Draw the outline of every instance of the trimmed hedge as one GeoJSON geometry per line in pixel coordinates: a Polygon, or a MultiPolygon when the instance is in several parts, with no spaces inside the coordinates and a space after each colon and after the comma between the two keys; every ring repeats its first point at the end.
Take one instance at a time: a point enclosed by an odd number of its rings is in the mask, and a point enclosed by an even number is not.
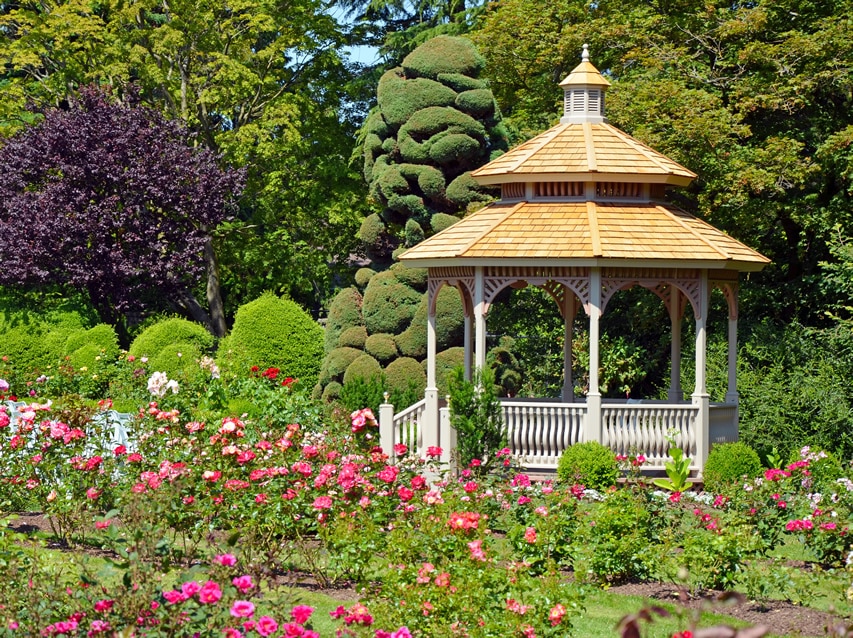
{"type": "Polygon", "coordinates": [[[437,213],[431,217],[430,223],[433,233],[437,233],[442,231],[459,221],[458,217],[444,213],[437,213]]]}
{"type": "Polygon", "coordinates": [[[380,362],[385,363],[393,359],[398,356],[398,350],[394,339],[394,335],[385,333],[380,333],[368,336],[364,345],[365,351],[380,362]]]}
{"type": "Polygon", "coordinates": [[[760,475],[763,469],[759,455],[752,447],[742,442],[732,442],[713,446],[708,456],[703,472],[703,478],[706,491],[715,492],[721,492],[741,482],[746,476],[749,480],[760,475]]]}
{"type": "Polygon", "coordinates": [[[385,374],[386,384],[390,392],[396,392],[405,393],[411,388],[422,394],[426,386],[426,374],[422,366],[417,360],[407,357],[401,357],[390,363],[385,369],[385,374]]]}
{"type": "Polygon", "coordinates": [[[343,378],[343,386],[351,383],[358,378],[366,381],[382,379],[382,368],[379,362],[373,357],[368,354],[363,354],[353,361],[347,368],[343,378]]]}
{"type": "Polygon", "coordinates": [[[364,289],[368,284],[371,278],[376,274],[377,274],[375,270],[366,267],[362,267],[357,270],[355,274],[354,279],[356,284],[359,288],[364,289]]]}
{"type": "Polygon", "coordinates": [[[324,360],[320,380],[324,385],[334,380],[340,380],[348,367],[359,357],[365,354],[360,350],[348,347],[343,347],[335,349],[328,353],[324,360]]]}
{"type": "Polygon", "coordinates": [[[619,471],[614,452],[595,440],[575,444],[566,449],[561,456],[558,463],[557,474],[559,480],[565,483],[579,483],[588,488],[603,492],[616,483],[619,476],[619,471]]]}
{"type": "Polygon", "coordinates": [[[387,271],[378,274],[372,278],[365,292],[362,310],[365,324],[370,334],[379,333],[398,333],[411,321],[422,298],[420,293],[398,280],[393,272],[387,271]]]}
{"type": "Polygon", "coordinates": [[[438,390],[439,396],[443,397],[449,393],[449,379],[453,370],[464,365],[464,347],[452,347],[437,353],[436,358],[436,383],[438,390]]]}
{"type": "Polygon", "coordinates": [[[316,382],[323,353],[323,330],[308,313],[292,300],[280,298],[273,294],[268,293],[238,309],[231,334],[223,342],[220,352],[222,356],[221,369],[233,372],[246,373],[252,366],[279,368],[284,375],[297,378],[309,387],[316,382]]]}
{"type": "Polygon", "coordinates": [[[346,329],[342,332],[338,340],[338,347],[349,347],[359,349],[363,349],[367,338],[367,329],[363,326],[356,326],[346,329]]]}
{"type": "Polygon", "coordinates": [[[324,349],[327,353],[336,348],[341,333],[347,328],[365,325],[361,312],[363,301],[362,294],[356,289],[351,287],[342,290],[335,296],[329,308],[324,340],[324,349]]]}
{"type": "Polygon", "coordinates": [[[174,317],[159,321],[148,327],[135,338],[130,347],[129,354],[138,357],[156,357],[165,347],[175,344],[182,343],[193,344],[197,350],[204,353],[210,351],[214,343],[214,338],[203,326],[182,318],[174,317]]]}
{"type": "Polygon", "coordinates": [[[485,60],[470,40],[459,37],[440,35],[425,42],[405,57],[402,63],[402,67],[408,77],[438,78],[442,74],[461,74],[465,76],[478,76],[485,66],[485,60]]]}
{"type": "Polygon", "coordinates": [[[390,271],[394,274],[397,280],[411,287],[419,292],[426,292],[428,283],[428,270],[425,268],[414,268],[406,265],[400,262],[396,262],[390,267],[390,271]]]}
{"type": "Polygon", "coordinates": [[[112,326],[105,324],[99,324],[87,330],[83,331],[76,331],[69,336],[65,342],[64,351],[65,355],[71,355],[84,347],[93,346],[97,347],[105,360],[109,360],[113,361],[118,357],[120,350],[117,334],[112,326]]]}
{"type": "Polygon", "coordinates": [[[200,381],[206,374],[198,364],[203,354],[198,346],[187,341],[166,345],[157,354],[149,359],[148,366],[150,371],[161,371],[166,373],[169,379],[173,379],[181,382],[194,381],[200,381]]]}

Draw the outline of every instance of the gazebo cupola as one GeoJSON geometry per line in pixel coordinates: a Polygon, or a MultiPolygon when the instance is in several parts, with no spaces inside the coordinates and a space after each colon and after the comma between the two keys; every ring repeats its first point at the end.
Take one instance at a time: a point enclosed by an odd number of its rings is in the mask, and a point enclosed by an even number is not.
{"type": "MultiPolygon", "coordinates": [[[[603,99],[609,83],[590,62],[586,45],[581,62],[560,84],[565,93],[564,112],[558,124],[471,173],[479,184],[501,186],[501,198],[406,251],[399,259],[406,265],[428,268],[428,326],[426,410],[423,431],[426,445],[441,445],[437,423],[435,297],[443,285],[457,287],[465,308],[465,371],[486,365],[486,315],[499,292],[507,286],[538,285],[555,299],[565,323],[563,392],[553,405],[554,420],[546,438],[560,432],[562,444],[536,443],[534,452],[512,448],[531,465],[550,467],[563,447],[579,440],[598,440],[623,453],[638,445],[653,465],[663,467],[668,447],[664,433],[678,431],[676,439],[700,471],[712,442],[737,438],[736,340],[738,272],[761,270],[770,260],[714,227],[664,200],[666,188],[689,185],[696,174],[606,122],[603,99]],[[614,293],[639,285],[658,295],[668,310],[672,331],[670,386],[665,408],[653,417],[649,407],[603,402],[599,386],[600,319],[614,293]],[[729,304],[728,390],[724,404],[712,406],[706,387],[706,328],[710,291],[719,288],[729,304]],[[589,319],[589,388],[584,400],[576,400],[573,389],[571,344],[574,319],[581,309],[589,319]],[[684,310],[689,306],[695,320],[695,386],[688,404],[680,387],[681,327],[684,310]]],[[[513,421],[507,401],[504,415],[513,433],[524,425],[513,421]]],[[[539,435],[527,433],[517,440],[531,442],[539,435]]]]}
{"type": "Polygon", "coordinates": [[[601,123],[606,121],[604,114],[605,93],[610,84],[589,61],[588,47],[585,43],[583,47],[582,62],[559,84],[564,90],[564,113],[560,123],[579,123],[584,122],[601,123]]]}

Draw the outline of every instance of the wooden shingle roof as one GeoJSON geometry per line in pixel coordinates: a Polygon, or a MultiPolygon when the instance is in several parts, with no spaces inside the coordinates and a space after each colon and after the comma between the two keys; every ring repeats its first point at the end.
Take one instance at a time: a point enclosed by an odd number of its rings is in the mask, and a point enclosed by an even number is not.
{"type": "Polygon", "coordinates": [[[519,181],[606,181],[660,183],[685,186],[697,176],[693,172],[609,124],[584,122],[560,124],[522,144],[473,172],[472,176],[481,184],[498,184],[519,181]]]}
{"type": "Polygon", "coordinates": [[[726,268],[742,271],[758,270],[770,262],[767,258],[694,216],[663,203],[551,202],[522,202],[515,203],[497,202],[476,212],[405,252],[399,259],[413,266],[492,263],[497,259],[519,264],[546,259],[553,265],[594,263],[601,259],[612,260],[650,261],[663,266],[726,268]]]}

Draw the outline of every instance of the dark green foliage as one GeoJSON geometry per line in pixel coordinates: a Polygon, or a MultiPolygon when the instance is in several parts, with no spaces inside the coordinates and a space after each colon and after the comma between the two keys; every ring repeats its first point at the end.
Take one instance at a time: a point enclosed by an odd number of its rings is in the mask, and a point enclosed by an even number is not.
{"type": "Polygon", "coordinates": [[[364,294],[363,312],[364,322],[370,334],[377,333],[398,333],[412,320],[422,295],[397,279],[393,272],[388,271],[378,274],[372,278],[364,294]]]}
{"type": "Polygon", "coordinates": [[[345,382],[339,393],[338,400],[347,414],[364,408],[370,408],[377,417],[379,413],[379,405],[384,402],[384,378],[380,371],[379,376],[371,376],[367,377],[357,376],[345,382]]]}
{"type": "Polygon", "coordinates": [[[381,366],[377,360],[368,354],[362,354],[351,363],[347,368],[343,377],[343,383],[344,387],[357,378],[368,380],[381,378],[382,372],[381,366]]]}
{"type": "MultiPolygon", "coordinates": [[[[390,70],[381,77],[377,91],[378,105],[368,118],[363,129],[364,175],[369,184],[371,196],[384,207],[381,216],[395,236],[404,238],[407,246],[418,244],[429,228],[430,219],[437,213],[453,213],[467,209],[471,202],[489,200],[484,190],[478,196],[471,192],[481,189],[472,180],[464,180],[455,186],[455,196],[448,195],[447,187],[463,173],[474,169],[486,162],[495,150],[505,148],[505,139],[497,126],[499,111],[486,84],[477,77],[482,70],[483,61],[469,41],[452,37],[439,37],[425,43],[406,58],[402,67],[390,70]]],[[[381,234],[372,227],[362,229],[361,238],[370,248],[370,240],[380,240],[381,234]]]]}
{"type": "Polygon", "coordinates": [[[405,247],[410,247],[414,246],[424,240],[425,237],[423,229],[415,219],[411,218],[405,223],[404,236],[405,247]]]}
{"type": "Polygon", "coordinates": [[[339,337],[337,347],[347,347],[359,349],[363,349],[367,338],[367,329],[363,326],[354,326],[344,330],[339,337]]]}
{"type": "Polygon", "coordinates": [[[232,332],[220,349],[223,370],[244,372],[254,366],[279,368],[283,375],[297,378],[309,387],[316,381],[323,352],[323,329],[297,303],[287,299],[282,299],[272,294],[265,294],[256,300],[240,307],[236,315],[232,332]]]}
{"type": "MultiPolygon", "coordinates": [[[[397,348],[403,356],[419,359],[423,359],[426,355],[427,343],[427,326],[425,321],[426,313],[424,310],[422,318],[418,312],[407,329],[402,333],[395,336],[395,341],[397,348]],[[425,319],[419,322],[418,319],[425,319]]],[[[426,301],[424,298],[423,307],[426,308],[426,301]]]]}
{"type": "Polygon", "coordinates": [[[327,353],[337,346],[340,335],[344,329],[364,324],[361,312],[363,297],[357,289],[351,287],[342,290],[336,295],[329,308],[324,339],[324,348],[327,353]]]}
{"type": "Polygon", "coordinates": [[[421,364],[417,360],[406,357],[401,357],[390,363],[385,369],[385,374],[386,384],[389,392],[406,392],[411,387],[415,388],[421,396],[426,386],[426,375],[421,364]]]}
{"type": "Polygon", "coordinates": [[[496,453],[507,445],[506,432],[502,417],[502,410],[495,391],[494,380],[490,369],[476,370],[472,381],[465,381],[463,367],[457,367],[448,375],[448,390],[450,397],[450,411],[451,425],[457,430],[459,461],[462,467],[468,467],[472,460],[477,459],[483,461],[482,470],[486,472],[496,458],[496,453]]]}
{"type": "MultiPolygon", "coordinates": [[[[445,349],[460,343],[464,330],[464,312],[458,291],[454,288],[446,286],[439,291],[436,301],[436,326],[437,350],[445,349]]],[[[426,298],[423,298],[409,326],[405,332],[396,336],[395,340],[402,355],[420,359],[426,356],[427,318],[428,312],[426,298]]]]}
{"type": "Polygon", "coordinates": [[[494,97],[489,89],[475,89],[462,92],[458,94],[455,104],[458,109],[474,117],[481,119],[490,119],[494,118],[496,111],[496,105],[494,97]]]}
{"type": "Polygon", "coordinates": [[[199,352],[207,352],[212,348],[214,339],[211,334],[202,326],[182,318],[173,317],[154,323],[139,334],[130,346],[129,353],[136,357],[154,357],[169,344],[188,343],[193,344],[199,352]]]}
{"type": "Polygon", "coordinates": [[[398,128],[415,113],[424,108],[432,106],[449,106],[455,102],[456,94],[452,89],[436,81],[424,78],[414,78],[408,79],[402,76],[401,69],[392,69],[384,74],[380,80],[377,91],[378,104],[386,123],[393,128],[398,128]]]}
{"type": "Polygon", "coordinates": [[[431,227],[433,233],[437,233],[442,231],[456,223],[459,219],[458,217],[444,213],[437,213],[431,217],[430,223],[431,227]]]}
{"type": "Polygon", "coordinates": [[[367,285],[372,277],[376,274],[376,271],[370,268],[362,267],[356,271],[354,279],[356,284],[359,288],[364,289],[367,285]]]}
{"type": "Polygon", "coordinates": [[[366,340],[364,347],[365,351],[380,362],[386,363],[395,358],[399,354],[396,346],[393,335],[385,333],[370,335],[366,340]]]}
{"type": "Polygon", "coordinates": [[[377,242],[385,231],[385,225],[381,218],[378,214],[374,213],[364,218],[360,228],[358,234],[360,240],[366,244],[371,245],[377,242]]]}
{"type": "Polygon", "coordinates": [[[391,266],[390,271],[394,273],[395,277],[401,282],[420,292],[426,292],[428,280],[428,270],[425,268],[415,268],[405,265],[399,261],[391,266]]]}
{"type": "Polygon", "coordinates": [[[464,347],[452,347],[437,353],[436,358],[436,383],[440,397],[446,396],[449,392],[450,376],[453,370],[464,366],[464,347]]]}
{"type": "Polygon", "coordinates": [[[708,456],[703,472],[705,490],[714,493],[721,493],[735,486],[740,486],[745,477],[748,480],[758,476],[763,468],[761,461],[757,453],[753,448],[742,442],[734,442],[713,446],[708,456]]]}
{"type": "Polygon", "coordinates": [[[520,364],[513,352],[514,340],[510,337],[502,337],[498,346],[489,351],[487,360],[493,372],[496,384],[500,389],[501,396],[516,396],[521,386],[522,378],[520,364]]]}
{"type": "Polygon", "coordinates": [[[469,173],[464,173],[455,179],[448,185],[447,192],[447,198],[463,210],[467,210],[473,203],[487,203],[493,200],[487,189],[480,187],[469,173]]]}
{"type": "Polygon", "coordinates": [[[471,42],[463,38],[444,36],[438,36],[424,43],[403,59],[402,65],[407,77],[414,77],[437,78],[442,74],[460,74],[466,76],[478,77],[486,62],[471,42]]]}
{"type": "Polygon", "coordinates": [[[579,483],[588,488],[597,490],[602,492],[616,484],[619,474],[614,452],[597,441],[588,441],[575,444],[566,449],[561,456],[558,464],[557,473],[559,480],[565,483],[579,483]]]}
{"type": "Polygon", "coordinates": [[[325,356],[320,378],[321,383],[327,383],[334,380],[341,380],[346,370],[351,363],[364,354],[362,351],[354,348],[343,347],[334,349],[325,356]]]}
{"type": "Polygon", "coordinates": [[[322,394],[322,400],[327,403],[332,402],[340,396],[342,390],[342,386],[338,381],[333,381],[324,387],[322,394]]]}
{"type": "Polygon", "coordinates": [[[452,88],[458,93],[474,90],[487,89],[488,85],[486,81],[476,79],[461,73],[439,73],[436,79],[446,85],[452,88]]]}

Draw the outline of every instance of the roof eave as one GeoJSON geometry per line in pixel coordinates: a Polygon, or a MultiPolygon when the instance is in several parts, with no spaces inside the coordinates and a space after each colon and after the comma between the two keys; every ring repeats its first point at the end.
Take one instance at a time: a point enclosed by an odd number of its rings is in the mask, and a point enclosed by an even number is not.
{"type": "Polygon", "coordinates": [[[677,186],[688,186],[696,176],[695,174],[686,175],[668,174],[642,174],[599,172],[556,173],[534,173],[528,172],[518,173],[504,172],[478,175],[476,171],[471,174],[478,184],[485,186],[524,182],[593,182],[608,181],[628,183],[653,183],[677,186]]]}
{"type": "Polygon", "coordinates": [[[405,253],[398,258],[408,267],[428,268],[433,267],[485,266],[530,267],[540,267],[544,265],[555,267],[622,267],[645,268],[729,270],[741,272],[760,272],[771,260],[762,261],[745,261],[730,259],[708,260],[644,259],[584,258],[567,259],[541,258],[472,258],[458,257],[424,258],[409,256],[405,253]]]}

